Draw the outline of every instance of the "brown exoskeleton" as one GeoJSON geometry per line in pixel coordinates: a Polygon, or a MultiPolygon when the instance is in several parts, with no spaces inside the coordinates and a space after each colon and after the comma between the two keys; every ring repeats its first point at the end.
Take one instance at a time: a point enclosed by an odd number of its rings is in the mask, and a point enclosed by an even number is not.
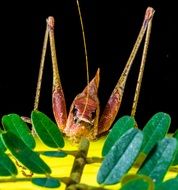
{"type": "MultiPolygon", "coordinates": [[[[47,20],[47,28],[45,36],[43,52],[41,64],[41,68],[43,68],[44,59],[44,55],[45,55],[48,37],[49,37],[51,52],[53,71],[53,81],[52,100],[52,104],[54,116],[58,126],[62,132],[74,142],[79,142],[82,136],[90,140],[95,140],[97,136],[99,136],[105,132],[109,130],[119,110],[127,78],[134,59],[145,33],[147,30],[147,42],[145,42],[145,50],[143,53],[142,62],[145,62],[149,35],[151,28],[148,32],[149,25],[151,25],[152,18],[154,14],[154,8],[148,7],[146,11],[142,26],[132,51],[124,69],[111,95],[101,116],[100,117],[100,113],[99,100],[97,94],[99,85],[100,75],[100,70],[98,69],[95,76],[87,85],[82,92],[75,97],[71,106],[68,115],[66,109],[66,105],[59,74],[56,53],[54,35],[54,18],[50,16],[47,20]]],[[[77,2],[82,29],[86,59],[86,65],[88,64],[86,46],[83,25],[79,5],[77,0],[77,2]]],[[[39,75],[39,79],[35,104],[35,109],[38,109],[39,92],[42,74],[42,69],[39,75]]],[[[136,97],[138,100],[138,94],[136,97]]],[[[137,106],[135,104],[134,108],[137,106]]],[[[143,74],[143,67],[142,72],[143,74]]]]}

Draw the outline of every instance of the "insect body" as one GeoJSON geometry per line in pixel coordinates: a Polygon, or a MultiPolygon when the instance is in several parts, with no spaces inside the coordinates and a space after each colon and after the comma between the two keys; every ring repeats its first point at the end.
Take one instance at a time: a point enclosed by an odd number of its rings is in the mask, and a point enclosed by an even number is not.
{"type": "MultiPolygon", "coordinates": [[[[48,36],[50,41],[51,53],[53,69],[53,86],[52,97],[53,111],[55,119],[59,128],[64,134],[75,142],[79,142],[82,137],[84,137],[90,140],[94,140],[100,135],[108,131],[110,128],[118,112],[121,103],[126,81],[131,67],[136,54],[139,47],[144,36],[145,32],[150,24],[154,13],[154,8],[148,7],[146,11],[143,23],[135,44],[129,58],[123,71],[111,95],[100,118],[100,111],[98,95],[98,91],[100,76],[100,69],[98,69],[94,78],[90,81],[82,92],[76,96],[70,108],[69,114],[67,116],[66,105],[59,74],[56,53],[54,35],[54,18],[50,16],[47,20],[47,28],[45,38],[41,64],[41,68],[43,68],[45,54],[48,36]]],[[[39,92],[42,74],[42,70],[39,75],[39,80],[37,89],[35,105],[36,110],[38,106],[39,92]]],[[[82,33],[84,34],[83,25],[79,5],[77,1],[80,18],[81,19],[82,33]]],[[[85,37],[83,36],[84,42],[85,51],[86,59],[86,63],[88,64],[86,48],[85,37]]]]}

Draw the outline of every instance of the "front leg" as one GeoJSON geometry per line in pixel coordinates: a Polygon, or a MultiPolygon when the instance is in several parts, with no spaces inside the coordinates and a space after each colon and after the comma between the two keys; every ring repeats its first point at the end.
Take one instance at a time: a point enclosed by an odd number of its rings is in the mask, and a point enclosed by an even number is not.
{"type": "Polygon", "coordinates": [[[51,52],[52,63],[53,71],[53,81],[52,100],[52,104],[54,116],[58,126],[61,130],[63,132],[66,125],[67,118],[67,114],[66,105],[65,99],[61,83],[59,73],[57,61],[56,50],[55,46],[54,33],[54,18],[52,17],[48,17],[47,21],[47,25],[48,27],[50,44],[51,52]]]}
{"type": "MultiPolygon", "coordinates": [[[[152,18],[154,14],[154,9],[150,7],[148,7],[146,11],[143,23],[140,31],[136,41],[129,58],[123,71],[108,101],[101,117],[99,121],[98,131],[98,135],[100,135],[105,132],[108,131],[112,124],[115,119],[121,104],[122,99],[127,78],[132,65],[135,57],[137,53],[139,47],[141,43],[148,25],[152,19],[152,18]]],[[[146,59],[146,55],[144,58],[146,59]]]]}

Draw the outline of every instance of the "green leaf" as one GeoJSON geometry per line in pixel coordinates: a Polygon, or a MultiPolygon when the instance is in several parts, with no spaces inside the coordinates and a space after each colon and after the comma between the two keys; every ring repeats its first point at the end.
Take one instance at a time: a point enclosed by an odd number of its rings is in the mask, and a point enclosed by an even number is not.
{"type": "Polygon", "coordinates": [[[42,174],[47,174],[51,173],[51,171],[48,165],[40,158],[38,154],[34,152],[18,137],[14,134],[10,132],[6,132],[8,133],[1,134],[6,146],[10,151],[15,158],[20,161],[23,165],[33,172],[35,173],[42,174]]]}
{"type": "Polygon", "coordinates": [[[110,150],[116,141],[128,130],[134,127],[135,121],[133,117],[129,116],[124,116],[120,118],[113,126],[107,137],[102,150],[102,156],[106,156],[106,155],[110,150]]]}
{"type": "Polygon", "coordinates": [[[41,154],[49,157],[66,157],[67,155],[68,154],[62,151],[46,151],[41,154]]]}
{"type": "MultiPolygon", "coordinates": [[[[0,150],[4,152],[7,150],[7,149],[2,138],[1,137],[0,135],[0,150]]],[[[0,129],[0,134],[4,133],[4,131],[0,129]]]]}
{"type": "Polygon", "coordinates": [[[24,143],[30,148],[32,149],[35,148],[36,143],[32,135],[30,130],[25,122],[21,119],[19,115],[15,114],[10,114],[2,117],[2,123],[5,130],[14,134],[20,138],[21,138],[24,143]]]}
{"type": "Polygon", "coordinates": [[[4,152],[6,151],[6,148],[2,139],[0,137],[0,150],[4,152]]]}
{"type": "MultiPolygon", "coordinates": [[[[178,165],[178,149],[177,149],[174,160],[172,164],[173,165],[178,165]]],[[[177,129],[173,136],[175,138],[176,138],[178,144],[178,131],[177,129]]]]}
{"type": "Polygon", "coordinates": [[[170,179],[160,184],[156,187],[156,190],[177,190],[178,188],[178,177],[177,177],[170,179]]]}
{"type": "Polygon", "coordinates": [[[144,179],[135,179],[128,182],[128,183],[123,186],[122,186],[120,190],[134,190],[132,189],[141,190],[149,190],[149,186],[148,182],[143,180],[144,179]]]}
{"type": "Polygon", "coordinates": [[[178,128],[173,135],[173,137],[177,139],[178,141],[178,128]]]}
{"type": "Polygon", "coordinates": [[[158,141],[164,138],[170,126],[171,120],[170,116],[167,114],[162,112],[158,112],[149,120],[143,129],[144,138],[142,148],[142,152],[145,152],[143,153],[148,154],[150,151],[158,141]]]}
{"type": "Polygon", "coordinates": [[[158,183],[162,182],[162,181],[170,166],[174,158],[176,152],[177,146],[177,142],[175,138],[164,138],[155,146],[147,157],[146,159],[139,170],[138,169],[138,174],[141,174],[146,175],[152,178],[154,182],[158,183]]]}
{"type": "Polygon", "coordinates": [[[0,151],[0,176],[14,176],[18,174],[16,173],[18,173],[15,165],[7,155],[1,150],[0,151]]]}
{"type": "Polygon", "coordinates": [[[152,179],[147,176],[141,175],[130,175],[125,177],[128,179],[123,179],[121,183],[122,183],[122,186],[120,190],[134,190],[132,189],[139,190],[154,190],[154,184],[152,180],[152,179]],[[123,182],[124,180],[124,184],[123,182]]]}
{"type": "Polygon", "coordinates": [[[32,178],[32,183],[39,186],[50,188],[56,188],[60,186],[60,184],[59,180],[58,180],[54,178],[34,178],[33,180],[32,178]]]}
{"type": "Polygon", "coordinates": [[[148,176],[135,174],[128,174],[126,175],[122,178],[121,183],[122,186],[129,182],[129,181],[137,179],[143,179],[143,180],[148,182],[149,186],[149,188],[150,190],[154,190],[155,185],[154,184],[153,180],[148,176]]]}
{"type": "Polygon", "coordinates": [[[35,129],[35,130],[39,137],[43,142],[45,144],[50,147],[55,148],[60,148],[64,147],[64,140],[62,135],[57,125],[49,118],[43,113],[38,111],[33,111],[31,116],[32,122],[32,124],[35,129]]]}
{"type": "Polygon", "coordinates": [[[105,184],[107,185],[117,183],[121,178],[130,168],[134,162],[140,151],[141,145],[142,145],[143,135],[141,131],[138,129],[134,128],[129,130],[123,135],[118,139],[104,159],[100,168],[98,172],[97,178],[97,182],[100,184],[105,184]]]}

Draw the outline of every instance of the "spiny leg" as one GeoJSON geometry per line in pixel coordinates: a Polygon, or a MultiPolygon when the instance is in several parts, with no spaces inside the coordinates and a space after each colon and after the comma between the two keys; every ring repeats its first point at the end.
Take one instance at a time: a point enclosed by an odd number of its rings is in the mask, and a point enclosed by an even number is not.
{"type": "Polygon", "coordinates": [[[40,66],[39,70],[38,79],[36,91],[36,94],[34,104],[34,110],[38,110],[39,104],[40,94],[41,90],[42,78],[44,69],[44,65],[46,53],[47,46],[48,40],[48,25],[46,25],[46,29],[44,39],[42,51],[40,66]]]}
{"type": "MultiPolygon", "coordinates": [[[[56,52],[54,34],[54,19],[51,15],[46,21],[47,25],[44,40],[42,54],[39,72],[37,86],[35,99],[34,106],[34,110],[38,110],[39,102],[41,87],[43,73],[44,67],[45,58],[48,40],[48,36],[49,36],[51,52],[52,63],[53,71],[53,84],[52,97],[53,111],[55,119],[60,129],[63,131],[66,125],[67,117],[66,105],[63,91],[60,79],[58,68],[56,52]]],[[[26,118],[27,117],[22,117],[23,120],[27,122],[31,123],[30,119],[26,118]]]]}
{"type": "Polygon", "coordinates": [[[142,82],[143,76],[145,65],[148,49],[150,38],[152,23],[152,19],[151,19],[148,24],[148,26],[145,39],[144,47],[142,55],[141,63],[139,72],[137,82],[134,98],[131,112],[131,116],[135,117],[136,112],[137,108],[138,101],[140,93],[141,86],[142,82]]]}
{"type": "Polygon", "coordinates": [[[50,44],[51,52],[52,63],[53,71],[53,82],[52,99],[52,103],[54,116],[56,121],[59,128],[63,131],[66,125],[67,117],[66,103],[65,100],[63,91],[59,74],[58,66],[57,62],[57,58],[55,45],[54,30],[54,18],[50,16],[49,18],[48,16],[47,23],[48,27],[50,44]]]}
{"type": "MultiPolygon", "coordinates": [[[[40,95],[41,89],[42,80],[44,68],[45,59],[47,47],[48,41],[48,25],[46,25],[46,28],[44,38],[42,52],[40,64],[38,78],[36,90],[34,105],[34,109],[33,107],[34,110],[38,110],[39,104],[40,95]]],[[[30,118],[25,116],[21,116],[21,117],[26,123],[30,123],[31,125],[31,120],[30,118]]]]}
{"type": "Polygon", "coordinates": [[[108,101],[102,115],[101,116],[99,123],[99,129],[98,133],[99,135],[103,133],[104,132],[108,131],[114,121],[120,107],[123,95],[126,82],[130,69],[133,63],[133,62],[143,38],[149,22],[152,18],[154,13],[154,9],[150,7],[148,7],[146,11],[143,23],[136,41],[128,60],[124,69],[108,101]]]}

